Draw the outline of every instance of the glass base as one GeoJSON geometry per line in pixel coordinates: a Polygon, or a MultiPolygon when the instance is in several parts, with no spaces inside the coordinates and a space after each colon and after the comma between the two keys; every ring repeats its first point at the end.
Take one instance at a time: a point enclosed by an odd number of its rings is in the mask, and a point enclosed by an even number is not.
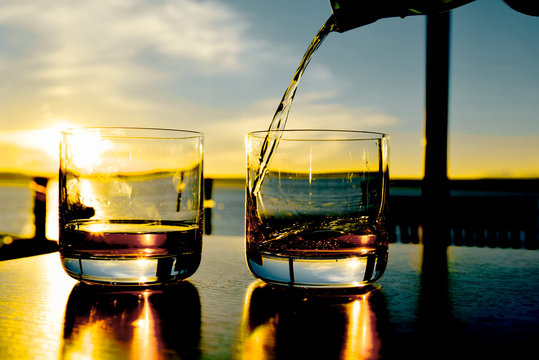
{"type": "Polygon", "coordinates": [[[136,258],[120,258],[116,259],[106,258],[85,258],[61,257],[62,264],[67,274],[76,279],[86,283],[104,284],[113,285],[151,285],[164,284],[183,280],[192,275],[198,267],[200,262],[200,255],[191,254],[184,255],[136,258]]]}
{"type": "Polygon", "coordinates": [[[297,287],[316,288],[343,288],[364,286],[372,283],[381,277],[386,268],[388,255],[387,250],[377,250],[364,254],[359,254],[355,256],[314,258],[310,257],[285,256],[281,255],[264,253],[251,253],[247,255],[247,262],[250,270],[254,276],[270,283],[297,287]]]}

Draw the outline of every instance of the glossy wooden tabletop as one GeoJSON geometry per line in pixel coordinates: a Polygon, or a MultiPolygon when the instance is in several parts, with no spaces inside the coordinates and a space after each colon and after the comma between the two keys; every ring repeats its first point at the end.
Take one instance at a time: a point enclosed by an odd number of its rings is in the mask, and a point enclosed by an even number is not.
{"type": "Polygon", "coordinates": [[[450,247],[431,265],[423,260],[423,247],[419,245],[391,244],[390,261],[385,274],[375,288],[343,292],[308,292],[269,287],[254,279],[245,265],[242,236],[205,236],[202,264],[196,274],[188,281],[175,286],[141,289],[92,287],[79,284],[64,273],[56,253],[0,262],[0,359],[157,359],[161,358],[196,359],[297,359],[456,358],[534,358],[539,341],[539,252],[530,250],[450,247]],[[447,264],[440,264],[447,253],[447,264]]]}

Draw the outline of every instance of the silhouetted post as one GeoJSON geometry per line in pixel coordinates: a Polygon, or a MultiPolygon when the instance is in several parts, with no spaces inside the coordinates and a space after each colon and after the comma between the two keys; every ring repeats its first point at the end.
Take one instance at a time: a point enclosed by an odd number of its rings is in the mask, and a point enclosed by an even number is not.
{"type": "Polygon", "coordinates": [[[204,181],[204,188],[203,186],[205,204],[204,207],[204,234],[209,236],[212,232],[212,207],[210,204],[212,199],[213,183],[213,179],[205,178],[204,181]]]}
{"type": "Polygon", "coordinates": [[[450,41],[450,13],[427,16],[426,53],[426,97],[425,120],[425,156],[423,189],[423,196],[429,205],[443,200],[447,197],[448,189],[447,166],[448,109],[449,87],[449,63],[450,41]]]}
{"type": "Polygon", "coordinates": [[[428,241],[434,241],[445,246],[449,240],[449,232],[447,226],[447,216],[450,212],[448,207],[449,203],[449,187],[447,174],[448,116],[449,81],[450,24],[450,13],[427,16],[426,59],[426,98],[425,121],[425,161],[424,176],[422,188],[422,194],[424,210],[424,233],[428,232],[432,227],[438,235],[437,239],[427,234],[424,240],[424,244],[428,241]]]}
{"type": "Polygon", "coordinates": [[[40,241],[46,240],[46,204],[47,200],[46,193],[47,189],[48,179],[43,177],[35,177],[33,180],[32,188],[34,192],[34,210],[33,208],[34,216],[35,232],[34,239],[40,241]]]}
{"type": "Polygon", "coordinates": [[[449,190],[447,172],[447,140],[448,118],[449,70],[450,24],[450,13],[427,16],[426,64],[425,165],[422,190],[423,210],[423,234],[422,238],[423,248],[421,287],[418,306],[418,329],[423,341],[424,350],[444,344],[444,338],[454,330],[454,323],[452,319],[448,288],[447,247],[449,240],[449,230],[447,220],[449,190]]]}

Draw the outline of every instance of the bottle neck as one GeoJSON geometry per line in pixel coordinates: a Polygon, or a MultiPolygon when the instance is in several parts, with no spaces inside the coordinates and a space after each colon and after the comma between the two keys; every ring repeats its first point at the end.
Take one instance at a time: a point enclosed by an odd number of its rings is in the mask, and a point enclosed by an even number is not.
{"type": "Polygon", "coordinates": [[[335,17],[335,25],[333,30],[340,32],[344,32],[376,21],[383,18],[394,17],[399,17],[403,18],[412,15],[422,15],[442,13],[475,0],[369,0],[329,0],[332,11],[335,17]]]}
{"type": "Polygon", "coordinates": [[[512,8],[512,9],[527,15],[534,16],[539,16],[539,2],[535,1],[525,0],[504,0],[504,2],[512,8]]]}

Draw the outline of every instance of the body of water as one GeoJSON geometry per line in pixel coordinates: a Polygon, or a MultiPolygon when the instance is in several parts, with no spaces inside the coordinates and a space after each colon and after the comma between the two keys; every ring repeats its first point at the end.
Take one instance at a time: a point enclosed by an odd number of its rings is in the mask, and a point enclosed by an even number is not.
{"type": "MultiPolygon", "coordinates": [[[[456,237],[463,236],[461,245],[498,246],[497,243],[479,242],[486,234],[498,241],[506,238],[515,240],[519,243],[530,242],[533,249],[539,241],[537,233],[538,223],[538,210],[539,194],[535,191],[525,190],[497,192],[482,186],[482,189],[460,190],[452,191],[452,198],[463,206],[457,210],[465,218],[469,218],[469,223],[478,222],[478,218],[488,218],[487,209],[500,218],[497,222],[501,224],[508,218],[502,213],[511,214],[516,219],[526,220],[528,228],[518,228],[523,224],[515,224],[515,228],[489,229],[487,225],[479,224],[485,230],[468,230],[463,227],[452,230],[452,234],[456,237]],[[472,237],[468,244],[466,237],[472,237]],[[524,203],[529,204],[524,208],[524,203]]],[[[2,204],[0,211],[0,243],[4,237],[8,240],[15,238],[32,238],[35,231],[33,210],[35,186],[31,179],[0,180],[0,200],[2,204]]],[[[211,210],[205,213],[210,218],[211,233],[220,235],[243,236],[245,224],[245,180],[214,180],[211,197],[207,204],[211,210]]],[[[58,240],[58,201],[58,182],[52,180],[47,188],[47,216],[46,235],[48,239],[58,240]]],[[[420,190],[417,186],[394,187],[390,189],[393,205],[397,205],[397,200],[408,208],[410,203],[418,202],[420,190]]],[[[396,242],[405,242],[406,233],[417,240],[421,230],[421,225],[414,223],[402,224],[395,220],[396,242]]],[[[410,210],[394,217],[404,218],[414,211],[410,210]]]]}
{"type": "Polygon", "coordinates": [[[33,237],[35,232],[33,211],[34,201],[34,193],[31,187],[32,180],[5,180],[0,182],[0,201],[1,205],[0,228],[0,233],[8,236],[28,238],[33,237]]]}
{"type": "MultiPolygon", "coordinates": [[[[17,179],[15,180],[0,180],[0,201],[2,205],[0,209],[0,237],[17,238],[32,238],[35,232],[33,208],[35,192],[32,179],[17,179]]],[[[241,236],[244,232],[244,215],[245,199],[244,180],[216,180],[213,185],[212,200],[208,203],[211,207],[211,214],[212,234],[241,236]]],[[[47,189],[47,206],[46,235],[48,239],[58,240],[58,184],[57,180],[50,180],[47,189]]],[[[176,197],[171,200],[176,201],[176,197]]]]}

